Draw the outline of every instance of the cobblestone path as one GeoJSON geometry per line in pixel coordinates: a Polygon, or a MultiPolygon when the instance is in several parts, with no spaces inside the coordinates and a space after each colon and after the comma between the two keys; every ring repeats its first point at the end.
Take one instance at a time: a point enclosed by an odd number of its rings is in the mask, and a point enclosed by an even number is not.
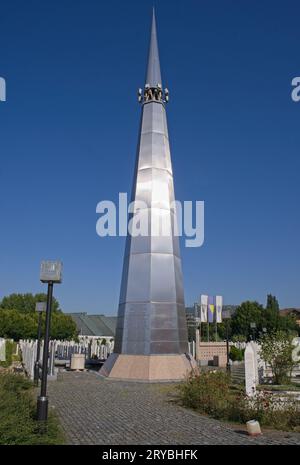
{"type": "Polygon", "coordinates": [[[183,408],[170,401],[170,385],[124,382],[104,379],[94,372],[61,372],[57,381],[48,382],[50,404],[55,410],[59,416],[69,444],[135,445],[139,444],[174,445],[233,444],[239,445],[256,444],[300,444],[300,433],[266,432],[258,438],[250,438],[237,426],[230,426],[183,408]]]}

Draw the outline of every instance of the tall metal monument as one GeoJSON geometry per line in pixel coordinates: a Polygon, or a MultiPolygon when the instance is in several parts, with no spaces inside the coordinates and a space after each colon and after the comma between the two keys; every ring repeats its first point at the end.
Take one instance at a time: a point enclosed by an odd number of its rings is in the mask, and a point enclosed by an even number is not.
{"type": "MultiPolygon", "coordinates": [[[[181,262],[178,236],[174,234],[177,223],[176,210],[174,206],[174,192],[172,168],[170,153],[166,114],[166,104],[168,100],[168,89],[163,90],[158,49],[155,15],[153,10],[151,33],[145,88],[139,90],[139,100],[142,107],[141,122],[132,194],[132,201],[145,203],[139,208],[139,216],[148,226],[149,235],[127,235],[114,351],[105,363],[100,371],[102,375],[120,379],[159,380],[173,380],[183,378],[194,366],[194,362],[188,354],[188,345],[181,262]],[[163,224],[169,226],[163,230],[163,224]]],[[[138,208],[129,217],[129,222],[138,208]]]]}

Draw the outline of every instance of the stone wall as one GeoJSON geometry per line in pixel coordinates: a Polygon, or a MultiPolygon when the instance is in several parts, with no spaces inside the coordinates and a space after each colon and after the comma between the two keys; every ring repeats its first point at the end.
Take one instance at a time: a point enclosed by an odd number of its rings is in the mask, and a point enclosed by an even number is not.
{"type": "Polygon", "coordinates": [[[197,360],[201,360],[206,361],[217,366],[224,367],[226,366],[227,358],[226,342],[199,342],[199,351],[198,355],[197,360]]]}

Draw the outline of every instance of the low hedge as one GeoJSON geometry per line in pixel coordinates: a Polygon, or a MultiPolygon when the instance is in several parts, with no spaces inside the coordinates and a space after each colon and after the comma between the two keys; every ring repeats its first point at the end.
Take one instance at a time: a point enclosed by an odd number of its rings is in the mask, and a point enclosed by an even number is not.
{"type": "Polygon", "coordinates": [[[36,403],[33,394],[33,384],[21,375],[8,373],[0,373],[0,445],[17,445],[62,444],[64,440],[63,434],[56,417],[50,412],[47,429],[45,433],[40,432],[38,423],[35,418],[36,412],[36,403]]]}

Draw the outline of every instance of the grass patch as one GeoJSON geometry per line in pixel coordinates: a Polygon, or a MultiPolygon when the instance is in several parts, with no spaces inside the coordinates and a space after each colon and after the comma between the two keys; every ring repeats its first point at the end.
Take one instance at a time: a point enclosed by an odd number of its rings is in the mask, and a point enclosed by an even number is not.
{"type": "Polygon", "coordinates": [[[51,445],[64,443],[64,437],[56,416],[50,411],[47,431],[43,434],[40,432],[38,423],[35,419],[36,411],[36,404],[33,394],[33,384],[21,375],[17,374],[0,373],[0,445],[37,445],[44,444],[51,445]]]}
{"type": "Polygon", "coordinates": [[[249,420],[254,419],[260,422],[261,425],[280,430],[291,431],[299,431],[300,425],[300,414],[299,403],[294,399],[287,399],[284,401],[274,394],[263,391],[259,391],[255,397],[251,399],[245,396],[244,390],[231,385],[230,378],[226,373],[218,371],[219,372],[201,372],[200,375],[190,375],[185,382],[177,386],[179,400],[182,406],[194,409],[200,413],[208,415],[216,419],[239,423],[244,423],[249,420]]]}

